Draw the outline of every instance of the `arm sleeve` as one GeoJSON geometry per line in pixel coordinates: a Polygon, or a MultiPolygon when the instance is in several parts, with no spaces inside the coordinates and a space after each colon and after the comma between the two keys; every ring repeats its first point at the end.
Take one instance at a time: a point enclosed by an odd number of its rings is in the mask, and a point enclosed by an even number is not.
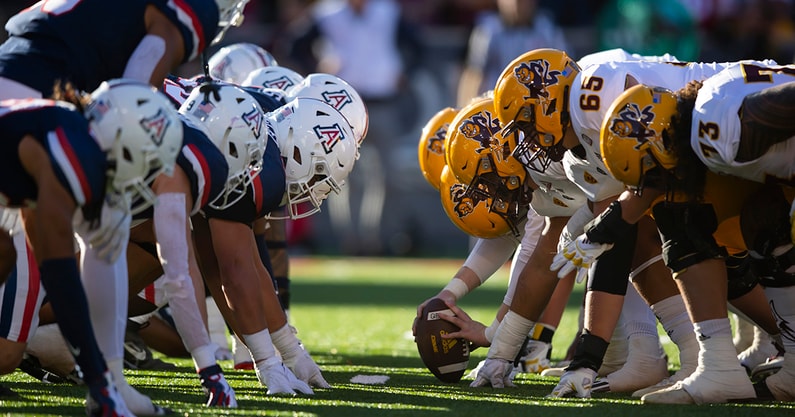
{"type": "Polygon", "coordinates": [[[158,243],[158,252],[164,271],[164,287],[176,326],[188,350],[192,352],[211,343],[199,309],[189,271],[186,206],[184,193],[166,193],[158,196],[158,203],[154,209],[154,219],[156,236],[158,243]]]}
{"type": "Polygon", "coordinates": [[[498,238],[486,239],[478,239],[469,255],[463,265],[471,269],[481,280],[481,284],[494,274],[510,257],[516,248],[516,243],[512,236],[503,236],[498,238]]]}

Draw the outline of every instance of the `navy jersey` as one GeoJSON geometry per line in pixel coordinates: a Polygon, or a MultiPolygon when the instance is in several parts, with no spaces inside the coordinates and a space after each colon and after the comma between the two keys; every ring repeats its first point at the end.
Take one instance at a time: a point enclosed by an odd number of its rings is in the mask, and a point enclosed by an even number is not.
{"type": "Polygon", "coordinates": [[[203,211],[208,218],[215,218],[243,223],[250,225],[257,219],[282,206],[286,187],[286,177],[282,160],[272,129],[269,129],[268,141],[263,158],[262,171],[247,188],[246,195],[231,206],[223,210],[217,210],[206,206],[203,211]]]}
{"type": "Polygon", "coordinates": [[[258,103],[265,113],[269,113],[286,104],[289,98],[280,90],[252,87],[240,87],[245,91],[251,95],[258,103]]]}
{"type": "MultiPolygon", "coordinates": [[[[228,173],[228,165],[224,155],[210,140],[203,131],[196,127],[190,122],[183,119],[183,145],[175,163],[186,174],[190,188],[190,194],[193,204],[190,215],[195,214],[209,202],[214,200],[224,189],[228,173]]],[[[134,215],[135,220],[152,218],[154,208],[150,207],[134,215]]],[[[133,202],[133,206],[142,202],[138,201],[133,202]]]]}
{"type": "Polygon", "coordinates": [[[89,133],[89,128],[85,117],[68,104],[42,99],[29,99],[25,100],[7,100],[0,102],[0,205],[12,207],[28,206],[37,200],[38,189],[34,179],[25,171],[18,157],[18,145],[26,135],[30,135],[40,143],[49,155],[53,170],[58,180],[74,199],[77,205],[86,207],[99,205],[103,201],[106,183],[107,157],[97,142],[89,133]]]}
{"type": "Polygon", "coordinates": [[[184,61],[192,60],[206,47],[215,36],[218,22],[218,9],[214,0],[129,0],[119,1],[97,0],[72,0],[54,1],[42,0],[9,19],[5,26],[10,38],[0,46],[0,76],[9,78],[41,91],[44,96],[50,96],[55,80],[69,80],[79,89],[89,91],[98,87],[102,81],[122,77],[128,60],[146,33],[144,16],[146,8],[150,4],[156,7],[179,28],[183,38],[185,51],[184,61]]]}

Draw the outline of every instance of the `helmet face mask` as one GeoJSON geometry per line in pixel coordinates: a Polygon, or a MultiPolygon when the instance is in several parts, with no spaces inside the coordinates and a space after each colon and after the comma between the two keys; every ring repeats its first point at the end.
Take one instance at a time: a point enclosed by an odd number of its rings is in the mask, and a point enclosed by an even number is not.
{"type": "Polygon", "coordinates": [[[91,101],[85,112],[92,134],[96,138],[102,149],[108,151],[108,161],[111,172],[111,186],[117,192],[130,195],[131,202],[136,203],[132,210],[134,215],[156,203],[156,197],[150,186],[156,177],[163,173],[171,175],[183,142],[183,126],[176,111],[167,98],[149,85],[129,80],[118,79],[104,82],[91,95],[91,101]]]}
{"type": "Polygon", "coordinates": [[[215,0],[219,10],[219,18],[218,23],[219,29],[218,33],[211,43],[211,44],[215,44],[222,40],[227,30],[233,26],[237,27],[242,25],[244,19],[243,12],[246,5],[250,0],[215,0]]]}
{"type": "Polygon", "coordinates": [[[579,65],[563,51],[552,49],[537,49],[519,56],[504,69],[497,82],[495,89],[495,110],[505,129],[505,135],[521,130],[524,134],[524,141],[530,141],[521,153],[516,155],[525,163],[531,163],[528,169],[546,169],[550,163],[560,161],[566,150],[561,143],[569,124],[568,94],[575,77],[580,71],[579,65]]]}
{"type": "Polygon", "coordinates": [[[285,164],[286,184],[285,201],[288,206],[289,218],[296,219],[307,217],[319,211],[322,203],[331,192],[339,193],[354,165],[357,153],[357,145],[352,129],[343,115],[332,106],[320,100],[308,98],[296,98],[270,114],[268,122],[273,129],[285,164]]]}
{"type": "Polygon", "coordinates": [[[677,110],[677,101],[673,92],[663,88],[637,85],[628,89],[617,98],[608,110],[602,125],[600,149],[605,166],[615,178],[640,192],[650,173],[661,171],[663,175],[674,170],[677,164],[677,158],[667,147],[665,142],[672,119],[677,110]]]}
{"type": "Polygon", "coordinates": [[[449,219],[460,229],[469,235],[480,238],[495,238],[511,232],[515,237],[520,235],[519,225],[526,216],[529,205],[528,196],[522,188],[510,191],[503,187],[499,187],[501,194],[495,194],[489,191],[483,192],[482,183],[473,188],[457,180],[448,166],[444,166],[440,179],[440,194],[442,205],[449,219]]]}
{"type": "Polygon", "coordinates": [[[207,130],[209,138],[224,153],[229,168],[227,180],[224,191],[215,199],[209,203],[210,207],[220,210],[227,208],[245,196],[248,186],[255,180],[262,168],[262,160],[266,147],[265,114],[256,100],[243,90],[231,84],[222,84],[214,83],[195,88],[180,108],[180,112],[192,117],[207,130]]]}

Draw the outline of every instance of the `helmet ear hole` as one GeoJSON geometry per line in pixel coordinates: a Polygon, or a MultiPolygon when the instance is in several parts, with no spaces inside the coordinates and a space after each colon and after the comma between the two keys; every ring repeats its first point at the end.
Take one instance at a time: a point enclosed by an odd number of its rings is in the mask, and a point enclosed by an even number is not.
{"type": "Polygon", "coordinates": [[[228,149],[229,155],[235,158],[239,158],[240,156],[238,149],[235,143],[231,141],[228,145],[228,149]]]}
{"type": "Polygon", "coordinates": [[[125,161],[132,164],[133,160],[132,154],[129,148],[125,146],[122,150],[122,156],[124,160],[125,161]]]}
{"type": "Polygon", "coordinates": [[[292,160],[293,160],[300,165],[304,164],[303,163],[303,160],[301,150],[299,147],[295,146],[293,147],[293,151],[292,160]]]}

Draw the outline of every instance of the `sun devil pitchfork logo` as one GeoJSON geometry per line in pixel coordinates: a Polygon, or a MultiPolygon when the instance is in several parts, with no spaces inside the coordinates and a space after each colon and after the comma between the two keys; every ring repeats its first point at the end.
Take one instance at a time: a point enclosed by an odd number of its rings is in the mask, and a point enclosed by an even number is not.
{"type": "Polygon", "coordinates": [[[141,119],[140,124],[144,131],[148,133],[151,140],[158,146],[162,145],[164,136],[170,125],[171,121],[167,118],[163,109],[161,107],[156,114],[150,117],[141,119]]]}
{"type": "Polygon", "coordinates": [[[528,89],[528,96],[523,97],[526,99],[539,99],[542,101],[549,99],[549,93],[547,87],[558,84],[558,77],[565,74],[558,70],[550,70],[550,63],[546,60],[536,60],[527,62],[521,62],[518,66],[514,68],[514,74],[518,82],[528,89]]]}
{"type": "Polygon", "coordinates": [[[639,149],[651,139],[657,136],[657,132],[646,127],[654,120],[655,115],[650,104],[642,109],[635,103],[628,103],[610,123],[609,129],[618,137],[638,141],[634,148],[639,149]]]}
{"type": "Polygon", "coordinates": [[[330,154],[338,143],[346,138],[345,134],[339,125],[336,123],[330,126],[324,126],[316,125],[313,129],[320,141],[326,154],[330,154]]]}

